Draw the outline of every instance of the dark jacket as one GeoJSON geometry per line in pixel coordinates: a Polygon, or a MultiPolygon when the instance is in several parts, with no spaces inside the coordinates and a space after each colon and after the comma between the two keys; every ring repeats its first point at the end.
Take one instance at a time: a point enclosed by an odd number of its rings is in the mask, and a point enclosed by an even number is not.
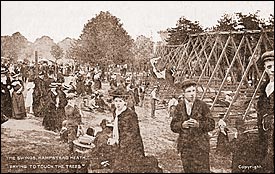
{"type": "Polygon", "coordinates": [[[258,126],[260,142],[260,145],[262,149],[263,159],[263,163],[262,165],[264,166],[265,172],[274,172],[274,90],[268,97],[266,94],[265,89],[269,81],[265,81],[262,85],[260,89],[260,94],[259,99],[257,103],[257,110],[258,126]]]}
{"type": "Polygon", "coordinates": [[[185,150],[186,149],[194,148],[209,152],[210,148],[210,146],[208,132],[214,129],[215,127],[215,122],[212,118],[210,111],[206,103],[200,100],[196,99],[194,102],[191,114],[190,117],[186,112],[186,108],[185,101],[181,101],[176,107],[175,111],[175,115],[172,120],[170,126],[172,131],[176,133],[179,133],[178,144],[178,151],[181,152],[185,150]],[[187,120],[189,119],[190,118],[196,119],[199,123],[199,127],[197,128],[190,128],[186,129],[182,128],[182,123],[187,120]]]}
{"type": "Polygon", "coordinates": [[[1,81],[1,114],[2,114],[10,118],[12,117],[12,101],[10,93],[11,85],[11,81],[9,77],[7,77],[7,81],[6,84],[3,84],[1,81]]]}
{"type": "Polygon", "coordinates": [[[131,167],[132,169],[135,165],[136,161],[140,160],[140,159],[144,158],[145,154],[144,153],[144,148],[141,135],[140,132],[137,114],[133,111],[128,108],[118,116],[118,122],[119,138],[119,142],[115,163],[115,172],[131,172],[131,167]]]}
{"type": "Polygon", "coordinates": [[[23,81],[19,80],[13,80],[12,83],[16,81],[17,81],[21,84],[20,85],[18,84],[14,86],[13,87],[14,91],[12,93],[12,114],[14,118],[19,119],[24,119],[22,118],[26,117],[25,102],[25,100],[22,92],[24,88],[23,83],[23,81]],[[23,88],[20,94],[16,92],[21,88],[23,88]]]}

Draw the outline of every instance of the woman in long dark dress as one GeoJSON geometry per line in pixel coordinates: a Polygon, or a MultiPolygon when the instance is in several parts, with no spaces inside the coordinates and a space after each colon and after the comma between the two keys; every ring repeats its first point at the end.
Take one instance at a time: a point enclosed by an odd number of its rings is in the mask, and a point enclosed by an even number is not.
{"type": "Polygon", "coordinates": [[[8,75],[8,70],[6,68],[2,67],[1,68],[1,115],[5,115],[6,117],[11,118],[12,116],[12,102],[10,93],[11,85],[11,81],[9,76],[8,75]]]}
{"type": "Polygon", "coordinates": [[[58,103],[56,110],[57,108],[56,126],[59,131],[60,131],[62,127],[62,122],[67,119],[65,115],[65,107],[68,103],[68,101],[66,97],[66,95],[64,91],[61,89],[64,89],[64,87],[59,86],[56,91],[57,91],[57,99],[56,99],[58,103]]]}
{"type": "Polygon", "coordinates": [[[114,172],[121,172],[125,173],[132,172],[138,172],[137,167],[136,169],[137,161],[141,161],[145,157],[143,144],[142,139],[140,132],[137,114],[133,110],[128,108],[126,103],[127,99],[126,91],[118,90],[112,94],[113,96],[115,108],[114,113],[115,117],[114,121],[113,136],[108,140],[108,144],[117,146],[117,153],[115,158],[114,167],[114,172]]]}
{"type": "Polygon", "coordinates": [[[53,83],[51,83],[49,87],[50,87],[50,89],[47,94],[45,101],[45,105],[44,107],[45,111],[43,120],[42,124],[46,130],[55,131],[57,130],[57,95],[58,95],[56,91],[57,85],[53,83]]]}
{"type": "Polygon", "coordinates": [[[22,91],[23,93],[24,88],[23,83],[23,81],[19,78],[20,74],[15,74],[13,73],[12,75],[13,79],[11,83],[12,89],[13,87],[12,98],[12,112],[13,118],[18,119],[23,119],[27,116],[26,113],[25,105],[25,101],[22,91]]]}

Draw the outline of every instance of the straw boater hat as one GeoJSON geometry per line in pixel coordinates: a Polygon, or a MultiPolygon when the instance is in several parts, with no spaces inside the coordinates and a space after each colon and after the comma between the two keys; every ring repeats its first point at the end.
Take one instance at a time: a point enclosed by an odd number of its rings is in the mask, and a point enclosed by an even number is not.
{"type": "Polygon", "coordinates": [[[15,82],[14,80],[11,84],[11,85],[15,91],[17,91],[21,88],[22,84],[21,85],[20,81],[16,80],[15,82]]]}
{"type": "Polygon", "coordinates": [[[63,90],[67,90],[71,89],[71,85],[63,84],[62,85],[63,90]]]}
{"type": "Polygon", "coordinates": [[[76,95],[78,94],[72,93],[68,93],[67,95],[66,93],[66,98],[69,100],[73,99],[78,96],[76,95]]]}
{"type": "Polygon", "coordinates": [[[15,71],[11,73],[11,76],[14,78],[19,76],[21,74],[17,71],[15,71]]]}
{"type": "Polygon", "coordinates": [[[41,71],[37,74],[40,75],[44,75],[44,73],[45,72],[41,71]]]}
{"type": "Polygon", "coordinates": [[[4,67],[1,67],[1,74],[6,74],[8,71],[8,69],[4,67]]]}
{"type": "Polygon", "coordinates": [[[48,86],[51,88],[56,88],[60,85],[57,83],[53,82],[48,86]]]}

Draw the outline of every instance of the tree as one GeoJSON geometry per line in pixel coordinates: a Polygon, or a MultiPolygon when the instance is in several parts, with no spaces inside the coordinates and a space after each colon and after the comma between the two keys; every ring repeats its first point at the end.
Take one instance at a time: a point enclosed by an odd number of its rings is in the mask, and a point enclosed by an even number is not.
{"type": "Polygon", "coordinates": [[[56,44],[51,47],[51,51],[50,51],[52,55],[55,59],[55,74],[57,74],[57,60],[62,58],[64,54],[62,48],[61,48],[56,44]]]}
{"type": "Polygon", "coordinates": [[[134,43],[133,52],[135,59],[134,64],[136,65],[135,67],[145,68],[143,66],[147,63],[148,63],[151,57],[152,57],[153,51],[154,42],[149,38],[146,37],[142,35],[137,37],[135,42],[134,43]]]}
{"type": "Polygon", "coordinates": [[[101,10],[100,14],[88,21],[84,26],[82,33],[76,43],[73,47],[71,51],[71,56],[72,56],[79,61],[92,63],[93,64],[99,63],[103,65],[110,61],[117,64],[121,64],[125,63],[133,56],[131,50],[132,45],[133,47],[133,40],[123,28],[122,24],[118,18],[110,14],[110,12],[102,12],[101,10]]]}
{"type": "Polygon", "coordinates": [[[243,29],[250,30],[259,30],[262,28],[260,27],[264,22],[260,20],[259,15],[258,16],[259,11],[257,11],[257,12],[253,14],[249,13],[248,15],[246,14],[242,14],[241,12],[237,13],[236,14],[238,21],[237,20],[238,24],[239,25],[243,26],[243,29]]]}
{"type": "Polygon", "coordinates": [[[184,17],[182,17],[177,21],[176,28],[174,28],[168,29],[169,36],[168,41],[167,39],[169,45],[176,45],[185,44],[187,41],[189,37],[189,36],[187,35],[192,34],[203,32],[203,30],[201,26],[200,26],[198,21],[192,22],[184,17]]]}
{"type": "Polygon", "coordinates": [[[55,59],[57,62],[57,60],[62,58],[64,54],[63,51],[63,49],[56,44],[51,47],[51,51],[50,51],[52,55],[55,59]]]}
{"type": "Polygon", "coordinates": [[[15,33],[11,35],[13,36],[1,36],[1,56],[9,58],[12,61],[17,61],[20,56],[21,50],[26,48],[28,44],[28,42],[26,38],[18,32],[15,33]]]}
{"type": "Polygon", "coordinates": [[[274,15],[272,14],[271,13],[267,21],[263,24],[263,28],[268,29],[273,29],[274,31],[274,15]]]}
{"type": "Polygon", "coordinates": [[[213,26],[213,30],[216,31],[234,31],[236,30],[237,22],[238,21],[234,20],[232,16],[228,14],[224,14],[221,18],[221,19],[217,21],[218,23],[214,28],[213,26]]]}

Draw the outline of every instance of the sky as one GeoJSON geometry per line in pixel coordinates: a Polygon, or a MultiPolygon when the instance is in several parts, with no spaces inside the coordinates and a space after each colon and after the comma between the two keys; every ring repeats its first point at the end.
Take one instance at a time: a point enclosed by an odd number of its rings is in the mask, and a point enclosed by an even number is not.
{"type": "Polygon", "coordinates": [[[140,35],[148,37],[152,37],[153,41],[157,41],[161,40],[157,32],[168,28],[175,27],[178,20],[183,16],[187,19],[193,21],[198,21],[203,28],[214,26],[224,13],[233,14],[240,11],[244,14],[254,13],[258,10],[260,10],[259,16],[268,20],[269,15],[274,13],[274,1],[32,1],[1,1],[1,36],[7,35],[11,35],[16,32],[20,32],[24,36],[33,43],[36,39],[45,35],[51,37],[56,43],[68,37],[78,39],[82,31],[84,26],[88,21],[96,16],[101,11],[108,11],[113,15],[119,18],[124,28],[133,39],[140,35]]]}

